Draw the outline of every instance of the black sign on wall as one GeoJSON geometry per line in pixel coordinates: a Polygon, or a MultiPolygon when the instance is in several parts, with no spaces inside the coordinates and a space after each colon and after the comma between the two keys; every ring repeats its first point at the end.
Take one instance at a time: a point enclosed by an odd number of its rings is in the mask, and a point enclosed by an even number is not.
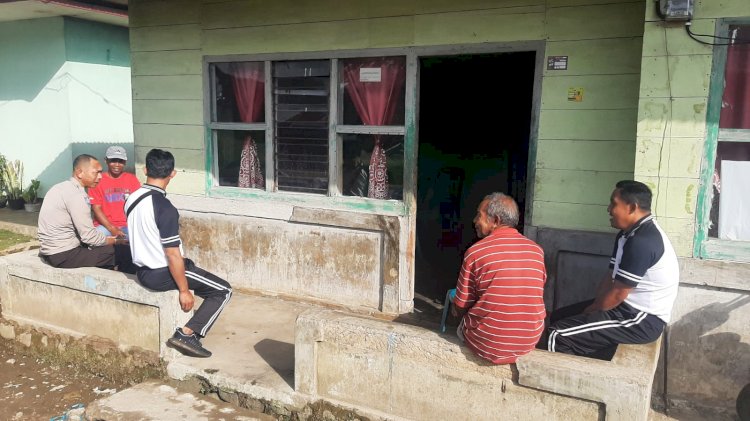
{"type": "Polygon", "coordinates": [[[568,56],[548,56],[547,61],[547,70],[567,70],[568,66],[568,56]]]}

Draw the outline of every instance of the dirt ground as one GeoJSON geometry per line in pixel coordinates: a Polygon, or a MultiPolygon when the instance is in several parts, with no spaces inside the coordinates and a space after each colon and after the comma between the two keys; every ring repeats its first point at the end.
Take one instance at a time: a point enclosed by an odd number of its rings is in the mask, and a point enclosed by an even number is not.
{"type": "Polygon", "coordinates": [[[21,347],[15,349],[10,341],[0,339],[0,420],[47,420],[61,416],[75,404],[87,404],[99,398],[107,396],[129,386],[108,380],[94,374],[76,369],[72,366],[57,366],[49,364],[23,351],[21,347]]]}

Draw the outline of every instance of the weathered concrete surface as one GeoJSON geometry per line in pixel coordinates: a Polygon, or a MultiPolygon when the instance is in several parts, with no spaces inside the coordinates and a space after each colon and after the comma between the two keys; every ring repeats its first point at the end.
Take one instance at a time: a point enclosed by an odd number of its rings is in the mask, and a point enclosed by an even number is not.
{"type": "Polygon", "coordinates": [[[170,377],[181,382],[182,387],[198,392],[214,394],[224,401],[286,419],[295,414],[300,419],[396,420],[398,417],[348,403],[321,399],[313,400],[310,395],[297,393],[294,389],[295,351],[295,320],[301,312],[320,307],[314,305],[255,295],[236,294],[203,342],[206,347],[213,352],[212,358],[198,359],[180,356],[169,363],[167,370],[170,377]]]}
{"type": "Polygon", "coordinates": [[[517,376],[512,365],[494,366],[478,358],[464,347],[457,344],[453,338],[422,329],[378,320],[362,318],[326,310],[312,310],[298,316],[295,345],[295,389],[315,399],[320,398],[378,411],[402,418],[420,420],[449,419],[485,419],[494,417],[510,419],[558,419],[597,420],[601,418],[603,409],[598,403],[524,387],[515,380],[517,376]]]}
{"type": "Polygon", "coordinates": [[[666,357],[667,381],[666,390],[671,404],[706,411],[712,407],[717,411],[709,417],[716,419],[733,419],[735,412],[736,400],[741,389],[750,381],[750,294],[746,291],[715,289],[683,284],[680,288],[673,313],[673,322],[668,328],[669,347],[666,357]]]}
{"type": "Polygon", "coordinates": [[[1,293],[4,317],[21,322],[52,325],[75,336],[97,336],[111,339],[125,348],[133,346],[158,353],[160,345],[158,307],[144,305],[94,294],[86,293],[60,286],[37,282],[31,282],[27,279],[11,275],[3,283],[3,289],[1,293]],[[73,302],[80,311],[70,312],[73,302]]]}
{"type": "Polygon", "coordinates": [[[180,421],[184,420],[203,421],[273,421],[274,417],[228,404],[209,400],[191,393],[182,392],[170,386],[154,382],[146,382],[94,402],[85,408],[84,416],[88,419],[95,420],[99,419],[111,421],[145,421],[149,420],[168,421],[180,421]]]}
{"type": "Polygon", "coordinates": [[[377,309],[380,301],[380,289],[379,270],[380,238],[377,234],[324,227],[300,225],[254,219],[214,216],[210,218],[184,212],[181,235],[186,248],[186,254],[203,267],[227,279],[234,287],[291,294],[316,298],[328,298],[334,302],[377,309]],[[222,242],[214,242],[215,238],[223,238],[222,242]],[[231,249],[236,253],[224,253],[231,249]]]}
{"type": "Polygon", "coordinates": [[[4,318],[23,324],[52,329],[76,337],[94,336],[111,340],[123,348],[136,347],[157,353],[167,359],[177,354],[163,344],[171,336],[175,327],[183,325],[191,315],[180,310],[176,291],[159,293],[150,291],[139,285],[133,276],[97,268],[59,269],[48,266],[39,259],[36,250],[0,257],[0,300],[4,318]]]}
{"type": "Polygon", "coordinates": [[[554,354],[543,351],[535,351],[519,359],[516,364],[519,373],[518,380],[520,384],[534,388],[604,403],[607,420],[647,420],[649,415],[653,374],[656,368],[661,343],[661,339],[650,344],[642,345],[620,345],[612,361],[604,361],[559,354],[554,354]]]}
{"type": "Polygon", "coordinates": [[[244,393],[255,398],[301,407],[305,404],[294,392],[294,322],[298,314],[310,309],[311,305],[265,297],[235,294],[203,342],[204,346],[213,352],[212,358],[200,359],[178,356],[168,364],[168,375],[176,380],[184,380],[192,376],[204,378],[216,387],[244,393]]]}

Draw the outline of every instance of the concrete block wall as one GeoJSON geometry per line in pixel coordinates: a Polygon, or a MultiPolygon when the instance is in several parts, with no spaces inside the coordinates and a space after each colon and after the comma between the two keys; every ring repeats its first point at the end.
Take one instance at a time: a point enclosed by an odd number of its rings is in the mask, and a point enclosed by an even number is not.
{"type": "Polygon", "coordinates": [[[284,204],[270,204],[249,206],[241,201],[226,199],[210,199],[171,195],[173,202],[183,210],[181,216],[181,233],[186,255],[199,265],[227,279],[234,288],[283,294],[318,300],[367,312],[380,312],[396,314],[404,311],[406,301],[411,306],[411,295],[404,296],[404,279],[399,268],[400,223],[397,217],[310,209],[284,204]]]}
{"type": "Polygon", "coordinates": [[[422,329],[375,320],[359,318],[328,311],[315,310],[299,315],[297,321],[295,347],[295,391],[310,396],[311,400],[323,399],[382,412],[398,418],[418,420],[455,419],[487,419],[488,415],[512,419],[562,419],[595,420],[600,419],[600,407],[596,403],[544,392],[520,386],[515,382],[512,368],[508,365],[494,366],[476,357],[468,350],[434,333],[422,329]]]}
{"type": "Polygon", "coordinates": [[[667,329],[666,338],[668,342],[664,359],[657,371],[656,392],[665,396],[669,405],[693,408],[715,419],[736,419],[735,407],[740,390],[750,382],[750,328],[747,322],[750,318],[750,290],[746,285],[750,275],[750,265],[731,262],[707,261],[696,259],[680,259],[681,283],[671,322],[667,329]]]}
{"type": "Polygon", "coordinates": [[[111,341],[122,350],[137,349],[168,359],[177,354],[165,346],[165,341],[173,334],[175,327],[184,325],[192,314],[181,312],[177,291],[153,293],[139,285],[134,277],[113,271],[95,268],[63,269],[53,268],[39,260],[36,250],[0,257],[0,302],[2,306],[2,318],[24,325],[47,329],[76,338],[98,337],[111,341]]]}
{"type": "Polygon", "coordinates": [[[659,354],[660,341],[642,346],[621,346],[612,361],[601,361],[535,350],[510,365],[493,365],[477,357],[465,347],[458,344],[455,336],[441,335],[424,329],[354,316],[328,310],[309,310],[297,317],[295,345],[295,391],[314,400],[321,399],[413,420],[456,419],[507,419],[646,420],[649,414],[652,377],[659,354]]]}

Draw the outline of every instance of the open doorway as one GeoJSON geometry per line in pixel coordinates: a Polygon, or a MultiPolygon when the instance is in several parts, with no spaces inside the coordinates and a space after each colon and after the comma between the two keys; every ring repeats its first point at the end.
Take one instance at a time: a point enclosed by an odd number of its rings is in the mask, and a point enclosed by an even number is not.
{"type": "Polygon", "coordinates": [[[447,290],[454,287],[464,252],[477,239],[472,222],[479,204],[485,195],[496,191],[509,194],[517,200],[521,215],[519,231],[523,230],[531,124],[535,62],[535,52],[428,57],[420,58],[419,140],[415,292],[418,296],[441,303],[447,290]]]}

